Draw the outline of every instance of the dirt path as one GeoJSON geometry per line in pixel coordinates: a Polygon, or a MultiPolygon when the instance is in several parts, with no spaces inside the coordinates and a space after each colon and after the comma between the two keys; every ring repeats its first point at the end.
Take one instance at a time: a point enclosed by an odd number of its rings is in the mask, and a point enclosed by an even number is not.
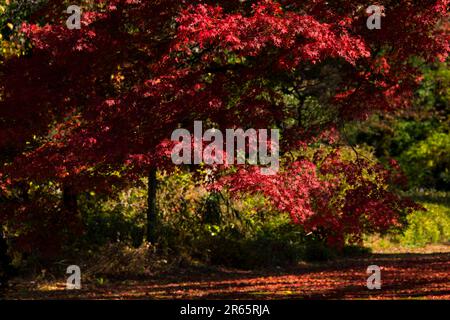
{"type": "Polygon", "coordinates": [[[71,299],[75,298],[94,299],[410,299],[450,299],[450,252],[431,254],[376,254],[365,258],[351,259],[318,265],[300,265],[293,268],[258,271],[231,271],[221,270],[213,272],[188,272],[135,280],[109,281],[102,285],[84,282],[82,290],[72,291],[65,290],[65,282],[36,283],[18,282],[6,293],[6,298],[15,299],[71,299]],[[382,290],[368,290],[366,286],[367,275],[366,270],[368,265],[380,265],[382,272],[382,290]]]}

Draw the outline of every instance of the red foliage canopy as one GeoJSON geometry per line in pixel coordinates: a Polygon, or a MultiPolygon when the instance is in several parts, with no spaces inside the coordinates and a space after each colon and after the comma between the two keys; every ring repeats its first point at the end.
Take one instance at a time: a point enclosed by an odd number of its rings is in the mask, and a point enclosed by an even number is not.
{"type": "MultiPolygon", "coordinates": [[[[278,128],[282,130],[281,152],[285,154],[333,131],[346,121],[364,118],[376,110],[387,112],[408,106],[419,77],[417,57],[427,61],[446,58],[449,50],[449,36],[442,22],[447,16],[448,0],[381,0],[377,3],[384,8],[381,30],[368,30],[366,9],[372,1],[325,0],[295,1],[286,0],[156,1],[121,0],[101,1],[83,11],[81,30],[68,30],[62,1],[51,1],[21,28],[33,47],[26,55],[10,59],[1,66],[0,136],[2,192],[7,198],[13,187],[24,181],[37,183],[54,182],[68,184],[79,190],[105,189],[112,184],[138,178],[153,166],[170,167],[170,134],[178,127],[190,128],[195,120],[202,120],[217,128],[278,128]]],[[[355,181],[362,178],[361,163],[347,163],[334,156],[326,166],[302,159],[293,159],[278,176],[262,177],[256,168],[244,168],[227,180],[234,190],[261,191],[271,199],[279,210],[290,212],[294,220],[314,229],[322,225],[337,232],[336,239],[342,239],[344,233],[358,234],[365,227],[359,216],[364,214],[372,227],[385,227],[395,222],[400,208],[405,205],[400,199],[366,181],[348,195],[341,210],[331,210],[329,200],[336,188],[336,183],[324,183],[319,174],[343,174],[355,181]]]]}

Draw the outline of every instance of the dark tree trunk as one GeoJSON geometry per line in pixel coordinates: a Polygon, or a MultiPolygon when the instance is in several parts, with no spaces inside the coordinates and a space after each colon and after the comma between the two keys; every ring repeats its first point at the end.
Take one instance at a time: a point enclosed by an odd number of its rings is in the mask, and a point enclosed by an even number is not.
{"type": "Polygon", "coordinates": [[[63,188],[63,209],[69,213],[73,214],[74,218],[77,215],[78,211],[77,197],[76,193],[74,193],[71,187],[66,185],[63,188]]]}
{"type": "Polygon", "coordinates": [[[151,243],[157,243],[157,236],[158,220],[156,200],[157,183],[156,174],[157,171],[156,168],[151,168],[148,177],[148,191],[147,206],[148,204],[147,211],[147,241],[151,243]]]}
{"type": "Polygon", "coordinates": [[[64,225],[68,226],[68,231],[70,235],[79,235],[82,233],[83,229],[81,222],[81,217],[79,213],[77,198],[77,194],[73,187],[67,184],[63,185],[63,197],[62,202],[63,210],[63,214],[60,218],[64,219],[64,225]]]}
{"type": "Polygon", "coordinates": [[[6,287],[7,281],[11,273],[11,260],[7,253],[8,249],[7,241],[4,237],[2,227],[0,224],[0,289],[6,287]]]}

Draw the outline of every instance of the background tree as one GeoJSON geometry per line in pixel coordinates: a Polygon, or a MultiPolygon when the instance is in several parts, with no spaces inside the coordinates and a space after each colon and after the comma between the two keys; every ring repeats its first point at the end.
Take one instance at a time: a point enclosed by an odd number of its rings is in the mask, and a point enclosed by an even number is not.
{"type": "Polygon", "coordinates": [[[415,96],[413,107],[407,110],[401,110],[395,114],[386,115],[382,114],[375,115],[363,125],[359,124],[351,128],[351,140],[353,144],[366,144],[373,147],[377,156],[385,161],[393,158],[397,160],[407,175],[411,187],[420,188],[431,188],[439,190],[450,190],[449,162],[450,156],[450,146],[449,133],[450,127],[449,116],[450,106],[449,93],[450,75],[448,63],[442,63],[423,66],[424,78],[415,96]]]}

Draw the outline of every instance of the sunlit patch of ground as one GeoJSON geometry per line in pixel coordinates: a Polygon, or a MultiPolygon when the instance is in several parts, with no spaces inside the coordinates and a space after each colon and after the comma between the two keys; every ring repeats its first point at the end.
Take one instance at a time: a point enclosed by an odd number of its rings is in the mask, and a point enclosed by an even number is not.
{"type": "Polygon", "coordinates": [[[448,243],[429,244],[425,246],[417,246],[419,247],[411,246],[406,246],[397,244],[389,241],[384,238],[373,236],[364,243],[371,249],[373,253],[387,254],[392,253],[392,254],[399,253],[418,253],[422,254],[433,253],[450,253],[450,242],[448,243]]]}
{"type": "Polygon", "coordinates": [[[260,271],[223,270],[214,272],[189,272],[159,276],[137,280],[105,281],[101,286],[97,280],[82,284],[82,290],[66,290],[64,281],[32,283],[24,281],[16,281],[7,293],[5,298],[16,299],[130,299],[276,299],[450,299],[450,245],[441,245],[414,250],[414,252],[377,253],[367,257],[341,260],[323,264],[303,264],[287,269],[275,269],[260,271]],[[369,290],[366,286],[367,277],[366,270],[368,266],[374,264],[380,266],[382,273],[382,290],[369,290]]]}
{"type": "Polygon", "coordinates": [[[431,244],[424,247],[399,247],[379,248],[375,248],[372,253],[409,253],[413,254],[416,253],[420,254],[435,253],[450,253],[450,244],[431,244]]]}

